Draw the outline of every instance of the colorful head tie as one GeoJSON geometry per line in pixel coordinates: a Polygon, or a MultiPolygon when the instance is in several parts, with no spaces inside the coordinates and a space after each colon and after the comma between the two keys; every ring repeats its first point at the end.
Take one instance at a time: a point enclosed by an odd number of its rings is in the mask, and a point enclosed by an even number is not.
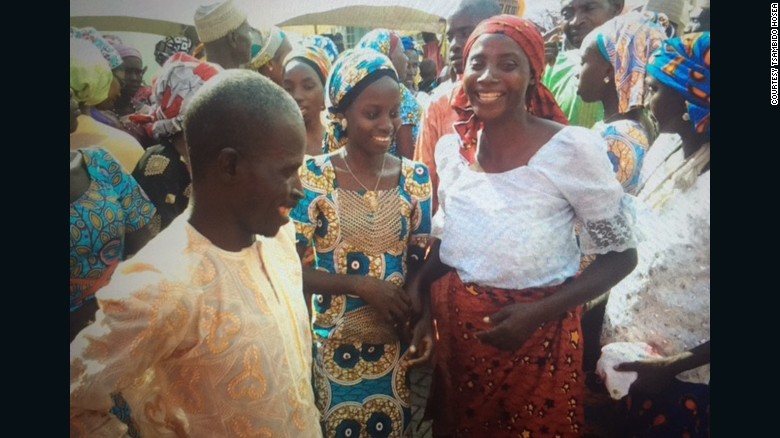
{"type": "Polygon", "coordinates": [[[697,133],[706,133],[709,137],[710,125],[710,32],[703,32],[687,34],[680,37],[666,40],[658,50],[654,52],[647,70],[655,79],[684,96],[689,115],[697,133]]]}

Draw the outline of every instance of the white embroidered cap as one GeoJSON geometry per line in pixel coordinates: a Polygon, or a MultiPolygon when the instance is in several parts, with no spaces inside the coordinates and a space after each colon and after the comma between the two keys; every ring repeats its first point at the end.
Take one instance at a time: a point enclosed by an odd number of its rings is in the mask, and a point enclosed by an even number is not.
{"type": "Polygon", "coordinates": [[[236,7],[233,0],[224,0],[226,1],[199,6],[195,13],[194,20],[195,27],[199,38],[203,43],[214,41],[223,37],[232,31],[240,27],[247,17],[246,13],[236,7]]]}

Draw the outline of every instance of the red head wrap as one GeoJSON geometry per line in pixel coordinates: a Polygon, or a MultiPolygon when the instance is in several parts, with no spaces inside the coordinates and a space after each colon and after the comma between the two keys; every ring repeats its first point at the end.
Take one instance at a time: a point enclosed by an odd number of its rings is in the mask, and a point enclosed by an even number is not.
{"type": "MultiPolygon", "coordinates": [[[[483,21],[477,26],[470,36],[464,48],[463,60],[465,68],[471,48],[479,37],[486,34],[503,34],[515,41],[528,58],[535,81],[535,85],[529,88],[527,93],[528,112],[533,115],[568,125],[568,121],[556,102],[550,91],[542,84],[541,79],[545,64],[544,41],[536,27],[532,22],[512,15],[499,15],[483,21]]],[[[455,92],[451,101],[451,105],[458,114],[458,120],[454,125],[455,130],[462,139],[462,146],[461,153],[470,163],[474,162],[476,154],[477,135],[481,127],[481,123],[475,114],[461,83],[455,92]]]]}

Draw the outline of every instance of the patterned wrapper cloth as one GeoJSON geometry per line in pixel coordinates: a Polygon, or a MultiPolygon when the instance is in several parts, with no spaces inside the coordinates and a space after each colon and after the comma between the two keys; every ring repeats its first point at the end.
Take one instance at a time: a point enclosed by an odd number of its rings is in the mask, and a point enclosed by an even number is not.
{"type": "Polygon", "coordinates": [[[560,320],[545,323],[516,351],[500,350],[477,339],[474,334],[493,327],[482,318],[515,303],[534,302],[550,296],[563,286],[510,290],[463,283],[455,270],[433,283],[431,290],[433,316],[437,322],[437,344],[434,353],[434,374],[425,416],[433,419],[434,434],[438,435],[507,437],[512,436],[578,436],[583,425],[584,411],[582,405],[585,377],[582,371],[582,351],[580,323],[581,306],[562,315],[560,320]]]}

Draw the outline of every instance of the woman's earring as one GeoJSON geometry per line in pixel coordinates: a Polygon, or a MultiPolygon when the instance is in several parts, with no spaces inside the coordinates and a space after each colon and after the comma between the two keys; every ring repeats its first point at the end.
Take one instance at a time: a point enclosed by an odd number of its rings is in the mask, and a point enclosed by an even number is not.
{"type": "Polygon", "coordinates": [[[608,84],[610,81],[609,77],[604,77],[603,82],[606,84],[608,84]]]}
{"type": "Polygon", "coordinates": [[[342,130],[346,130],[348,125],[347,118],[346,120],[345,118],[341,120],[340,123],[342,130]]]}
{"type": "Polygon", "coordinates": [[[686,121],[690,121],[690,117],[688,113],[687,112],[682,115],[682,120],[686,121]]]}

